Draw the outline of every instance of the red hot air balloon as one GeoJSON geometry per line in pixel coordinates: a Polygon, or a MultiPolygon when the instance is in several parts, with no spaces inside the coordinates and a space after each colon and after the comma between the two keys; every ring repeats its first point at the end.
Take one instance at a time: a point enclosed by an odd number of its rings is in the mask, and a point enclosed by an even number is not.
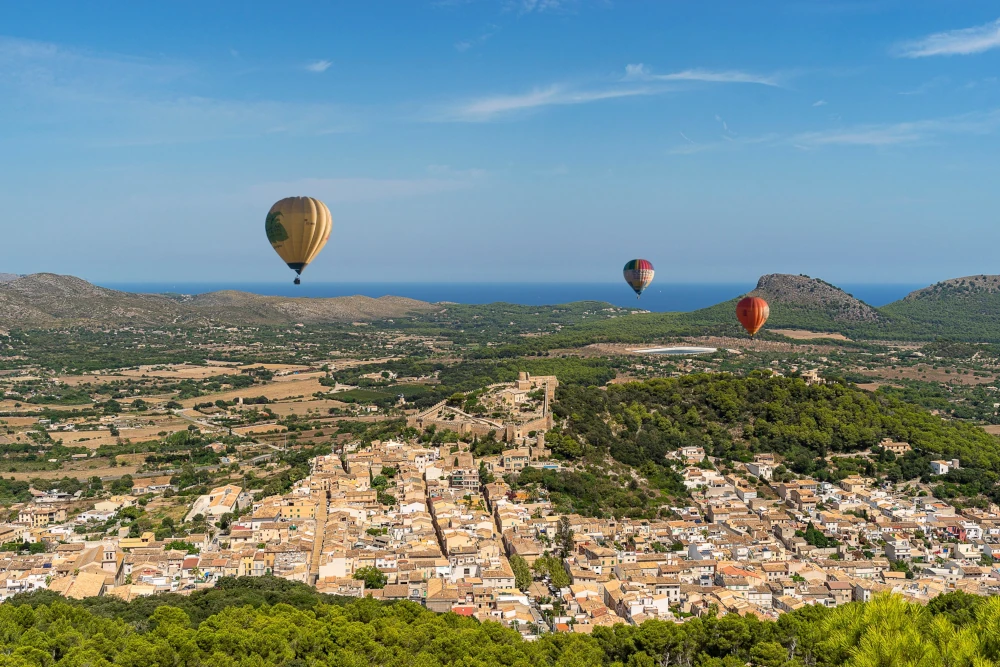
{"type": "Polygon", "coordinates": [[[638,299],[641,294],[652,281],[654,276],[654,269],[652,264],[648,260],[642,259],[635,259],[628,262],[625,266],[623,272],[626,281],[636,293],[638,299]]]}
{"type": "Polygon", "coordinates": [[[760,330],[768,318],[769,314],[769,307],[766,301],[758,297],[746,297],[738,302],[736,309],[737,318],[751,338],[760,330]]]}

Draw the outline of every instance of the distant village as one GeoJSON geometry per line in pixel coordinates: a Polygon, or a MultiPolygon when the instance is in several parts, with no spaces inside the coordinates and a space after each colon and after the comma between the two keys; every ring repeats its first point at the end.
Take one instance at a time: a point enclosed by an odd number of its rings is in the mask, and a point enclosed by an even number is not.
{"type": "MultiPolygon", "coordinates": [[[[206,526],[205,532],[159,541],[151,531],[90,542],[77,527],[108,521],[176,490],[169,475],[137,478],[128,495],[110,495],[85,503],[78,494],[33,491],[33,500],[14,506],[9,522],[0,524],[0,543],[45,544],[47,549],[0,553],[0,598],[47,588],[72,598],[107,595],[129,600],[162,592],[185,593],[213,586],[221,577],[270,575],[310,584],[323,593],[388,600],[411,600],[434,610],[501,622],[530,638],[546,632],[591,632],[594,627],[656,619],[680,622],[715,610],[771,618],[806,605],[837,606],[889,590],[921,603],[949,590],[983,594],[1000,592],[1000,508],[958,510],[934,497],[900,493],[872,478],[849,477],[836,484],[805,478],[775,482],[779,457],[759,454],[727,475],[719,472],[699,446],[672,452],[692,497],[688,506],[674,507],[671,520],[598,519],[559,513],[545,494],[515,490],[502,481],[530,467],[560,469],[546,445],[557,378],[521,374],[516,382],[489,386],[480,401],[502,405],[517,417],[498,421],[472,415],[446,402],[407,417],[412,427],[502,438],[507,447],[499,454],[475,457],[467,441],[434,445],[414,441],[348,442],[332,454],[311,459],[310,473],[286,494],[258,497],[236,484],[223,485],[194,500],[183,519],[206,526]]],[[[947,474],[959,461],[932,461],[931,475],[947,474]]],[[[885,440],[880,447],[899,456],[909,450],[909,444],[885,440]]]]}

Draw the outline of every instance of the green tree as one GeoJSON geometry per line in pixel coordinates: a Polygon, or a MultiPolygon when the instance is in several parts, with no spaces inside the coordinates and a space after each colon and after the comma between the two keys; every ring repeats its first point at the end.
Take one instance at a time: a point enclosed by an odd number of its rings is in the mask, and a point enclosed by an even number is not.
{"type": "Polygon", "coordinates": [[[560,589],[568,587],[571,582],[569,575],[566,571],[563,562],[560,558],[551,555],[547,560],[546,568],[549,575],[551,583],[555,588],[560,589]]]}
{"type": "Polygon", "coordinates": [[[353,579],[364,581],[366,589],[380,589],[384,588],[388,580],[386,574],[374,566],[367,566],[359,569],[354,572],[353,579]]]}
{"type": "Polygon", "coordinates": [[[113,495],[121,495],[129,493],[134,486],[134,480],[130,474],[126,474],[120,478],[111,482],[109,489],[113,495]]]}
{"type": "Polygon", "coordinates": [[[184,551],[191,555],[199,554],[200,550],[197,546],[189,542],[180,540],[176,540],[166,544],[164,548],[167,550],[175,550],[184,551]]]}
{"type": "Polygon", "coordinates": [[[757,643],[750,649],[750,663],[755,667],[781,667],[787,663],[789,658],[788,650],[780,644],[774,641],[757,643]]]}
{"type": "Polygon", "coordinates": [[[561,516],[559,520],[557,532],[556,541],[565,557],[573,553],[575,544],[574,539],[574,531],[571,529],[569,519],[565,516],[561,516]]]}
{"type": "Polygon", "coordinates": [[[519,590],[526,591],[530,587],[533,580],[531,569],[523,557],[514,554],[509,560],[510,564],[515,576],[515,584],[519,590]]]}

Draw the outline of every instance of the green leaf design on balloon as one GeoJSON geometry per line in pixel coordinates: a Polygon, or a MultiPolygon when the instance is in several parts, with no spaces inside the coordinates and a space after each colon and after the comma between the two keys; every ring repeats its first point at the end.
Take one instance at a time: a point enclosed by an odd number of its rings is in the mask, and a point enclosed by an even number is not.
{"type": "Polygon", "coordinates": [[[286,241],[289,237],[287,231],[281,221],[281,211],[277,211],[268,213],[265,224],[266,234],[269,241],[272,245],[286,241]]]}

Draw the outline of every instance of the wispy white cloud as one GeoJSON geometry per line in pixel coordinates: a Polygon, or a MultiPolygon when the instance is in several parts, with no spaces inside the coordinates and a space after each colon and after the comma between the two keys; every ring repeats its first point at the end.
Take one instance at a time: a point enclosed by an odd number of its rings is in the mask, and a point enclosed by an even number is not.
{"type": "Polygon", "coordinates": [[[990,76],[977,80],[968,81],[961,87],[967,90],[976,88],[982,86],[986,86],[996,84],[998,80],[998,78],[994,76],[990,76]]]}
{"type": "Polygon", "coordinates": [[[679,133],[688,143],[676,146],[667,152],[673,155],[690,155],[712,151],[736,149],[754,145],[767,144],[772,144],[778,141],[779,136],[775,134],[767,134],[755,137],[736,137],[723,134],[720,140],[702,143],[695,142],[683,133],[679,133]]]}
{"type": "Polygon", "coordinates": [[[982,135],[994,133],[1000,126],[1000,109],[987,112],[978,112],[943,118],[888,124],[860,125],[815,132],[801,133],[790,138],[791,143],[801,147],[811,148],[834,145],[880,147],[927,142],[945,135],[982,135]]]}
{"type": "Polygon", "coordinates": [[[169,85],[192,73],[193,68],[186,64],[164,59],[156,60],[67,49],[51,43],[13,38],[0,37],[0,84],[34,88],[85,87],[96,95],[112,91],[169,85]]]}
{"type": "Polygon", "coordinates": [[[459,191],[474,187],[481,182],[485,172],[478,170],[450,171],[446,174],[434,177],[400,178],[389,179],[371,178],[311,178],[288,182],[263,183],[252,188],[252,193],[263,201],[268,201],[286,196],[288,192],[308,192],[328,203],[367,202],[424,196],[459,191]]]}
{"type": "Polygon", "coordinates": [[[562,83],[536,88],[526,93],[488,96],[459,103],[432,113],[431,120],[441,121],[484,122],[545,107],[576,105],[621,98],[661,94],[676,89],[668,84],[686,81],[696,81],[726,83],[748,83],[772,86],[779,86],[778,75],[762,76],[734,70],[716,71],[696,69],[668,74],[653,74],[644,64],[628,64],[625,76],[616,82],[588,88],[562,83]]]}
{"type": "Polygon", "coordinates": [[[983,25],[935,33],[919,39],[899,43],[891,51],[898,57],[915,58],[948,55],[970,55],[1000,48],[1000,19],[983,25]]]}
{"type": "Polygon", "coordinates": [[[486,170],[478,168],[471,168],[457,169],[449,165],[430,164],[426,168],[427,173],[437,178],[447,178],[455,180],[471,180],[484,178],[488,173],[486,170]]]}
{"type": "Polygon", "coordinates": [[[832,145],[846,145],[878,147],[917,142],[927,135],[912,123],[901,123],[894,125],[848,128],[805,133],[800,134],[791,138],[791,143],[797,147],[810,148],[832,145]]]}
{"type": "Polygon", "coordinates": [[[943,76],[938,76],[922,83],[914,88],[900,92],[897,94],[906,96],[919,95],[925,94],[933,89],[948,83],[950,78],[943,76]]]}
{"type": "MultiPolygon", "coordinates": [[[[500,0],[493,4],[499,4],[501,11],[522,15],[561,12],[565,13],[573,11],[580,5],[579,0],[500,0]]],[[[431,5],[438,7],[460,7],[480,2],[480,0],[432,0],[431,5]]]]}
{"type": "Polygon", "coordinates": [[[618,86],[595,89],[576,89],[564,84],[557,84],[542,88],[537,88],[527,93],[508,95],[497,95],[476,99],[446,108],[432,114],[432,121],[486,122],[514,114],[551,106],[577,105],[613,99],[654,94],[662,91],[650,87],[618,86]]]}
{"type": "Polygon", "coordinates": [[[305,68],[308,71],[316,73],[322,73],[328,70],[333,64],[330,60],[318,60],[313,62],[306,65],[305,68]]]}
{"type": "Polygon", "coordinates": [[[987,135],[1000,131],[1000,109],[984,112],[978,112],[943,118],[884,124],[863,124],[837,127],[823,130],[784,135],[773,133],[752,137],[731,137],[724,134],[719,141],[698,144],[681,132],[682,137],[687,143],[679,145],[668,151],[672,154],[684,155],[716,150],[729,150],[755,145],[794,147],[803,150],[815,150],[833,146],[881,148],[919,144],[940,141],[948,136],[975,135],[987,135]]]}
{"type": "Polygon", "coordinates": [[[727,121],[718,114],[715,114],[714,119],[719,123],[721,127],[725,137],[734,137],[737,133],[729,128],[727,121]]]}
{"type": "Polygon", "coordinates": [[[278,132],[313,135],[348,131],[358,124],[344,110],[329,104],[296,104],[280,100],[244,100],[212,98],[190,92],[198,87],[199,71],[190,64],[165,60],[134,58],[117,54],[103,54],[69,49],[53,44],[0,37],[0,96],[11,104],[0,106],[0,123],[25,138],[38,127],[46,127],[46,137],[103,146],[129,146],[202,141],[264,135],[278,132]]]}
{"type": "Polygon", "coordinates": [[[500,28],[496,25],[490,25],[489,29],[476,37],[459,41],[454,44],[455,49],[460,52],[464,52],[483,44],[496,34],[500,28]]]}
{"type": "Polygon", "coordinates": [[[505,7],[509,10],[515,11],[521,14],[541,13],[550,12],[563,12],[573,9],[577,3],[576,0],[506,0],[505,7]]]}
{"type": "Polygon", "coordinates": [[[782,85],[781,77],[777,74],[763,75],[736,70],[712,70],[696,68],[665,74],[655,74],[643,63],[626,65],[625,81],[656,81],[667,82],[685,81],[719,83],[743,83],[756,84],[775,87],[782,85]]]}
{"type": "Polygon", "coordinates": [[[821,99],[816,101],[811,105],[814,107],[819,107],[827,105],[828,103],[825,99],[821,99]]]}

